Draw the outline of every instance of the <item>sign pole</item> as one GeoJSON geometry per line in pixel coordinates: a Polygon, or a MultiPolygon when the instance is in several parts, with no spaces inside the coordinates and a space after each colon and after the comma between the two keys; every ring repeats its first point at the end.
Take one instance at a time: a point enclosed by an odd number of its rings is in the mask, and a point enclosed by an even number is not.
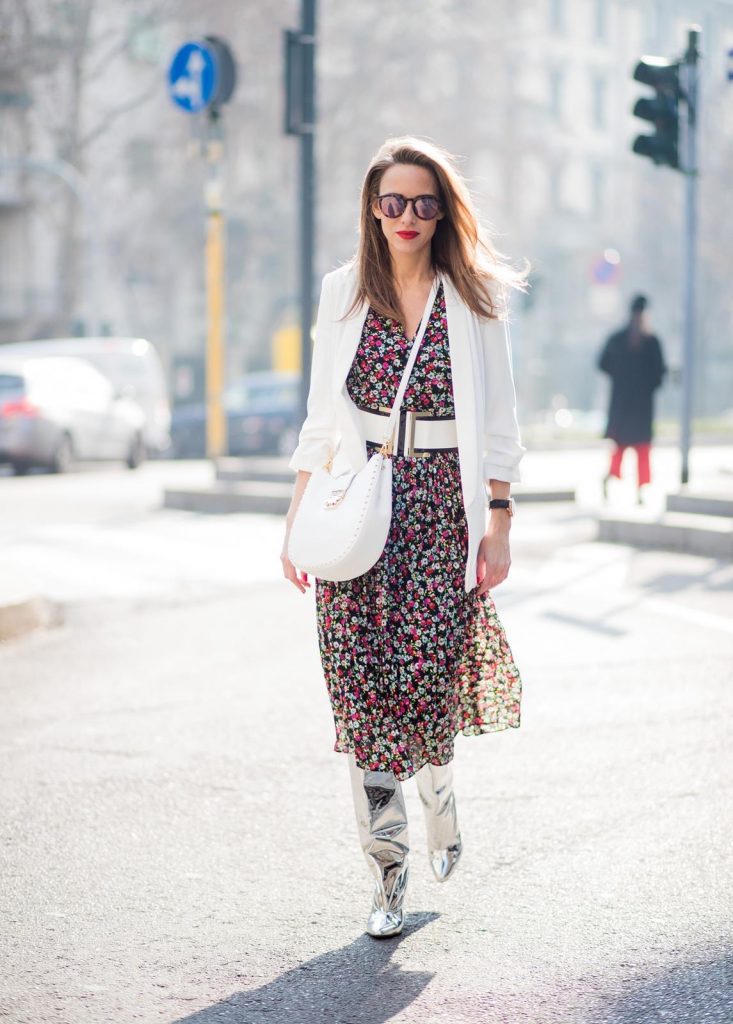
{"type": "Polygon", "coordinates": [[[681,451],[681,485],[689,483],[689,456],[691,441],[694,375],[696,300],[695,287],[696,279],[697,199],[698,168],[697,155],[697,130],[699,123],[699,103],[698,70],[700,30],[696,26],[689,29],[688,46],[682,67],[684,76],[682,85],[685,97],[687,111],[684,166],[686,188],[685,197],[685,250],[683,382],[680,447],[681,451]]]}
{"type": "Polygon", "coordinates": [[[204,197],[206,216],[206,235],[204,259],[207,321],[206,343],[206,456],[215,461],[227,451],[227,426],[221,399],[224,381],[224,226],[222,172],[224,140],[221,106],[230,100],[236,84],[236,64],[233,55],[225,40],[208,34],[201,42],[188,42],[176,50],[168,72],[168,87],[171,100],[186,113],[196,115],[206,110],[206,122],[203,149],[207,167],[204,197]]]}
{"type": "Polygon", "coordinates": [[[221,170],[223,146],[220,134],[215,132],[219,126],[217,117],[212,114],[209,124],[211,133],[206,143],[207,149],[208,179],[205,186],[204,198],[207,215],[205,257],[206,298],[207,318],[206,369],[206,454],[209,459],[216,460],[227,451],[226,422],[221,400],[224,378],[224,223],[222,196],[221,170]]]}

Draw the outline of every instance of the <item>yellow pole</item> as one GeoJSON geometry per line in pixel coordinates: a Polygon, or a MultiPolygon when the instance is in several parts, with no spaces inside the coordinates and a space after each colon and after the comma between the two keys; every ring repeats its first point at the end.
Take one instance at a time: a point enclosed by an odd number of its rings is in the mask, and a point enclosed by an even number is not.
{"type": "Polygon", "coordinates": [[[206,451],[208,459],[216,459],[225,454],[227,448],[226,421],[221,402],[224,379],[224,220],[222,206],[220,170],[223,147],[219,139],[209,141],[208,152],[210,174],[206,189],[207,226],[205,258],[207,315],[206,377],[206,451]]]}
{"type": "Polygon", "coordinates": [[[223,455],[226,449],[226,423],[221,403],[224,376],[223,321],[224,290],[223,283],[224,262],[223,245],[223,216],[221,211],[210,211],[208,215],[206,249],[207,321],[206,389],[207,395],[207,457],[214,459],[223,455]]]}

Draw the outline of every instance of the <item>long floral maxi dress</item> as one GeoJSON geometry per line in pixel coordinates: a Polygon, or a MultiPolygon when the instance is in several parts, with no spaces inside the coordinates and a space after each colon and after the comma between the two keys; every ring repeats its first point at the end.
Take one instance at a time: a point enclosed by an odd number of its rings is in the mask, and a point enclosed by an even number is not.
{"type": "MultiPolygon", "coordinates": [[[[316,581],[317,624],[321,658],[335,723],[337,752],[353,752],[360,768],[391,772],[400,780],[409,778],[428,762],[442,766],[452,760],[456,734],[473,735],[520,726],[521,681],[491,596],[465,591],[464,578],[468,539],[457,448],[418,457],[393,456],[393,512],[388,540],[379,561],[366,574],[347,582],[316,581]]],[[[370,307],[347,381],[348,393],[358,407],[375,411],[392,406],[411,347],[400,324],[378,315],[370,307]]],[[[403,401],[403,407],[446,417],[455,415],[444,296],[441,284],[403,401]]],[[[367,443],[368,455],[379,446],[367,443]]]]}

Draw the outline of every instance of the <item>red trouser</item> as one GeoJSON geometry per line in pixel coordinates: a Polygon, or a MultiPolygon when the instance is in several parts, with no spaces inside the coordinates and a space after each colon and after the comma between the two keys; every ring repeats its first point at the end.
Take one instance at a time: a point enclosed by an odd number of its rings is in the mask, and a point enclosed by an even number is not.
{"type": "Polygon", "coordinates": [[[609,475],[620,478],[621,474],[621,465],[624,453],[627,447],[633,447],[637,453],[638,483],[640,487],[650,482],[650,443],[643,443],[634,445],[618,445],[612,454],[609,471],[609,475]]]}

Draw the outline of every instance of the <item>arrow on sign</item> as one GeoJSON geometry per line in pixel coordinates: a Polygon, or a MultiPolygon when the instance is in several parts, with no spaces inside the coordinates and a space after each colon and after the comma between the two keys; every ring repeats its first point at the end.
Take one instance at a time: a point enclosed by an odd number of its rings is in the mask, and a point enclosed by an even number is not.
{"type": "Polygon", "coordinates": [[[168,86],[171,97],[176,104],[188,113],[196,113],[205,108],[211,101],[216,89],[217,73],[214,57],[203,44],[187,43],[176,52],[168,73],[168,86]]]}
{"type": "Polygon", "coordinates": [[[194,50],[190,55],[186,64],[187,75],[179,77],[172,85],[171,89],[174,95],[190,101],[192,109],[199,109],[202,104],[202,78],[205,62],[200,52],[194,50]]]}

